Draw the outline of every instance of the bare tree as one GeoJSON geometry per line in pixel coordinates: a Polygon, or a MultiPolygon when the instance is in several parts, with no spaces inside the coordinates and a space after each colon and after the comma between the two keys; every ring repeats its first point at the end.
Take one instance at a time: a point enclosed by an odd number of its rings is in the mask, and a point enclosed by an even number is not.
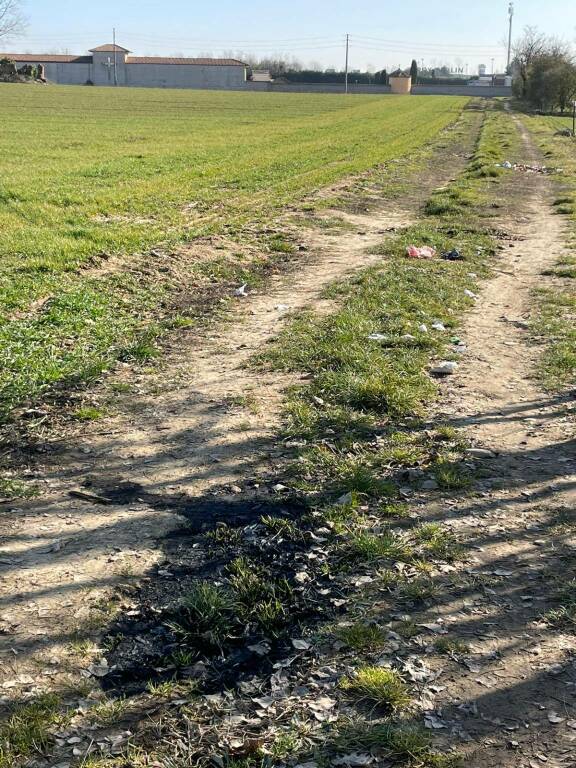
{"type": "Polygon", "coordinates": [[[21,4],[20,0],[0,0],[0,41],[17,36],[23,33],[26,27],[26,20],[21,10],[21,4]]]}
{"type": "Polygon", "coordinates": [[[538,31],[535,27],[526,26],[520,39],[516,41],[513,47],[514,55],[514,59],[512,65],[520,80],[520,97],[525,98],[527,94],[528,81],[531,67],[534,61],[548,51],[549,41],[545,34],[538,31]]]}

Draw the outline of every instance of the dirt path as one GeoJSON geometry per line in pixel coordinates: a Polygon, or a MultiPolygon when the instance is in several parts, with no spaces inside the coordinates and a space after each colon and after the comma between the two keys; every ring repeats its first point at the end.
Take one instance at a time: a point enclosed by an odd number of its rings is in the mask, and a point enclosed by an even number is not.
{"type": "MultiPolygon", "coordinates": [[[[104,626],[108,619],[106,595],[117,585],[145,573],[163,556],[159,540],[182,523],[188,501],[227,483],[234,493],[238,479],[271,469],[284,448],[271,442],[278,420],[281,392],[291,380],[276,374],[256,373],[245,367],[247,360],[280,330],[289,314],[308,305],[321,312],[327,305],[319,298],[323,288],[332,281],[382,258],[368,251],[397,228],[409,225],[431,190],[460,172],[470,154],[482,119],[479,113],[449,148],[442,137],[434,155],[423,163],[417,187],[410,184],[392,203],[374,198],[366,209],[367,179],[360,179],[357,193],[350,183],[325,191],[329,195],[344,196],[354,213],[325,210],[326,220],[343,219],[346,228],[303,226],[300,239],[307,249],[295,268],[271,278],[262,294],[249,289],[225,324],[202,335],[190,334],[187,342],[177,343],[156,369],[135,375],[130,367],[117,375],[117,385],[129,384],[130,393],[117,396],[116,415],[95,424],[64,445],[55,446],[32,465],[32,475],[44,488],[40,498],[3,507],[4,526],[0,556],[0,697],[4,689],[6,701],[40,690],[48,680],[63,686],[77,678],[79,659],[70,651],[80,628],[104,626]],[[69,496],[74,490],[103,497],[109,503],[69,496]],[[38,668],[48,677],[39,681],[38,668]]],[[[402,179],[402,163],[391,174],[402,179]]]]}
{"type": "MultiPolygon", "coordinates": [[[[543,282],[542,271],[559,260],[566,240],[561,218],[551,212],[552,188],[548,177],[534,173],[524,178],[503,224],[517,239],[510,242],[499,263],[496,275],[486,286],[461,335],[470,349],[457,376],[446,388],[437,417],[464,430],[477,445],[497,453],[496,458],[475,461],[483,479],[478,484],[479,493],[469,498],[437,504],[432,515],[452,526],[465,539],[467,552],[472,555],[467,588],[453,589],[435,614],[452,634],[470,643],[473,652],[471,663],[449,666],[444,673],[441,713],[446,727],[469,743],[466,749],[469,768],[503,768],[509,766],[576,766],[576,671],[572,660],[573,636],[552,630],[541,619],[550,606],[556,583],[565,583],[573,573],[575,539],[570,529],[576,496],[576,456],[574,452],[574,394],[555,395],[544,392],[534,377],[539,353],[526,328],[534,310],[532,291],[543,282]]],[[[525,163],[541,162],[528,135],[521,126],[525,163]]]]}
{"type": "Polygon", "coordinates": [[[410,212],[392,209],[384,213],[364,215],[336,213],[354,228],[334,233],[310,232],[307,244],[309,256],[296,274],[276,276],[263,294],[251,293],[239,300],[234,322],[168,359],[154,377],[143,376],[142,395],[121,398],[117,417],[108,421],[105,432],[86,434],[80,443],[65,450],[43,473],[49,491],[40,499],[9,509],[6,519],[8,526],[2,550],[0,663],[3,680],[0,684],[6,691],[37,689],[38,681],[30,672],[31,664],[60,664],[75,636],[75,627],[94,621],[94,607],[110,587],[146,571],[161,555],[154,542],[181,522],[175,514],[184,499],[204,494],[210,487],[229,483],[233,490],[238,477],[267,469],[274,460],[275,449],[270,440],[277,422],[281,391],[289,382],[287,377],[260,374],[244,367],[249,358],[277,333],[290,313],[307,305],[323,308],[319,295],[326,284],[382,258],[369,253],[369,247],[381,242],[387,231],[410,224],[410,212]],[[104,505],[68,496],[71,489],[99,495],[117,502],[104,505]]]}
{"type": "MultiPolygon", "coordinates": [[[[416,619],[467,642],[472,652],[464,658],[420,655],[433,672],[437,690],[431,714],[440,742],[463,749],[469,768],[556,768],[576,765],[576,668],[573,662],[573,635],[552,630],[541,618],[552,606],[556,581],[570,579],[575,560],[576,537],[572,536],[576,472],[571,395],[545,394],[533,375],[539,353],[526,326],[534,308],[531,291],[541,283],[543,270],[557,261],[565,244],[561,218],[551,213],[552,185],[546,176],[535,174],[510,179],[508,207],[496,223],[514,236],[501,255],[495,277],[487,283],[461,334],[469,347],[457,374],[447,383],[432,419],[457,426],[478,446],[495,452],[495,458],[472,458],[480,477],[472,494],[426,501],[427,516],[451,526],[466,543],[465,569],[446,572],[453,581],[416,619]]],[[[226,484],[234,494],[237,485],[274,466],[285,449],[272,443],[283,389],[292,379],[246,369],[246,361],[278,332],[289,313],[310,305],[321,312],[325,305],[319,296],[328,283],[381,258],[367,252],[392,228],[409,224],[415,211],[398,207],[394,212],[345,216],[354,229],[334,233],[311,230],[307,244],[310,255],[295,272],[277,277],[265,292],[238,299],[238,311],[229,325],[174,353],[154,376],[141,374],[138,393],[121,397],[118,416],[106,422],[106,430],[84,438],[44,466],[47,494],[4,514],[9,527],[1,556],[0,690],[7,701],[16,692],[34,693],[58,676],[59,684],[76,626],[92,622],[97,598],[130,576],[142,574],[162,556],[156,540],[177,526],[187,499],[208,495],[211,489],[226,484]],[[104,505],[68,496],[70,490],[79,488],[111,500],[104,505]]],[[[528,134],[523,132],[523,162],[536,163],[539,159],[528,134]]],[[[70,679],[77,675],[78,659],[70,668],[70,679]]],[[[105,623],[105,603],[99,607],[105,623]]]]}

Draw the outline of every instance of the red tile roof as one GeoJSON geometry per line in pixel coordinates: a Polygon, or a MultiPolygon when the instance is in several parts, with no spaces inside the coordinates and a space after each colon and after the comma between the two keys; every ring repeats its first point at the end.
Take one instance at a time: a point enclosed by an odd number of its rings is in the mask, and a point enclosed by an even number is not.
{"type": "MultiPolygon", "coordinates": [[[[234,59],[200,58],[156,57],[126,57],[126,64],[153,64],[176,65],[221,66],[245,66],[244,62],[234,59]]],[[[82,56],[51,54],[18,54],[8,53],[4,54],[0,53],[0,58],[7,58],[16,62],[29,63],[92,63],[92,56],[82,56]]],[[[103,48],[93,50],[103,51],[103,48]]]]}
{"type": "Polygon", "coordinates": [[[130,53],[129,49],[123,48],[122,46],[111,44],[106,44],[89,50],[93,53],[96,52],[115,52],[113,51],[119,52],[130,53]]]}
{"type": "Polygon", "coordinates": [[[16,62],[43,63],[92,63],[92,56],[86,56],[65,55],[51,54],[26,54],[0,53],[0,58],[6,58],[16,62]]]}
{"type": "Polygon", "coordinates": [[[235,59],[198,58],[158,57],[129,57],[125,60],[127,64],[176,64],[193,65],[216,66],[245,66],[243,62],[235,59]]]}

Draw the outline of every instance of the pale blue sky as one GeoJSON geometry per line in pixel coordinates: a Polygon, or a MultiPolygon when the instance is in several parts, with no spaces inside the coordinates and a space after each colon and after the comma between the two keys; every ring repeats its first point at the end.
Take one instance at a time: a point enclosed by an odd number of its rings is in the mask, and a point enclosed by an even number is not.
{"type": "MultiPolygon", "coordinates": [[[[75,0],[23,0],[30,23],[26,36],[5,46],[13,51],[84,53],[88,48],[111,41],[111,27],[117,27],[117,41],[138,55],[180,54],[190,56],[206,53],[221,55],[224,51],[292,54],[304,63],[315,62],[339,68],[343,65],[345,32],[351,34],[351,67],[362,69],[369,65],[376,69],[409,64],[413,56],[431,65],[445,64],[467,66],[472,73],[482,61],[490,69],[493,56],[496,70],[501,70],[505,60],[505,52],[501,44],[507,33],[507,0],[409,0],[404,2],[376,0],[292,0],[288,3],[276,4],[270,0],[208,0],[201,3],[188,0],[98,0],[92,3],[75,0]]],[[[526,25],[534,25],[546,32],[573,42],[576,36],[576,3],[572,0],[516,0],[514,22],[517,33],[526,25]]]]}

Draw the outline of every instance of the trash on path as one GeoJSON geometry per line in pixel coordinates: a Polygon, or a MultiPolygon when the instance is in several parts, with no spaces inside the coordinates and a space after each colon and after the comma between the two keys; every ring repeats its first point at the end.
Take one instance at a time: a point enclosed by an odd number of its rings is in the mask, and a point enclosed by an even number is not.
{"type": "Polygon", "coordinates": [[[99,504],[107,505],[112,503],[112,499],[96,494],[86,492],[79,490],[70,490],[68,493],[69,496],[99,504]]]}
{"type": "Polygon", "coordinates": [[[246,289],[248,284],[244,284],[238,288],[234,292],[236,296],[242,297],[246,297],[248,295],[246,289]]]}
{"type": "Polygon", "coordinates": [[[435,330],[440,331],[446,331],[446,328],[443,323],[439,321],[435,321],[432,325],[431,327],[435,330]]]}
{"type": "Polygon", "coordinates": [[[476,299],[479,297],[474,292],[468,289],[464,289],[464,294],[468,297],[472,299],[476,299]]]}
{"type": "Polygon", "coordinates": [[[434,375],[442,376],[449,375],[453,374],[458,368],[458,363],[453,361],[442,361],[431,368],[430,372],[434,375]]]}
{"type": "Polygon", "coordinates": [[[476,458],[495,458],[496,454],[492,451],[488,449],[476,448],[470,448],[465,452],[470,456],[476,458]]]}
{"type": "Polygon", "coordinates": [[[511,163],[509,160],[502,163],[495,163],[495,167],[500,167],[506,169],[511,169],[528,173],[550,174],[556,172],[561,172],[563,169],[539,165],[530,165],[522,163],[511,163]]]}
{"type": "Polygon", "coordinates": [[[436,249],[430,246],[422,246],[418,247],[413,245],[409,245],[406,249],[407,256],[412,257],[410,258],[427,259],[434,258],[436,255],[436,249]]]}
{"type": "Polygon", "coordinates": [[[440,253],[442,259],[451,261],[464,260],[464,257],[459,250],[455,249],[445,252],[440,253]]]}

